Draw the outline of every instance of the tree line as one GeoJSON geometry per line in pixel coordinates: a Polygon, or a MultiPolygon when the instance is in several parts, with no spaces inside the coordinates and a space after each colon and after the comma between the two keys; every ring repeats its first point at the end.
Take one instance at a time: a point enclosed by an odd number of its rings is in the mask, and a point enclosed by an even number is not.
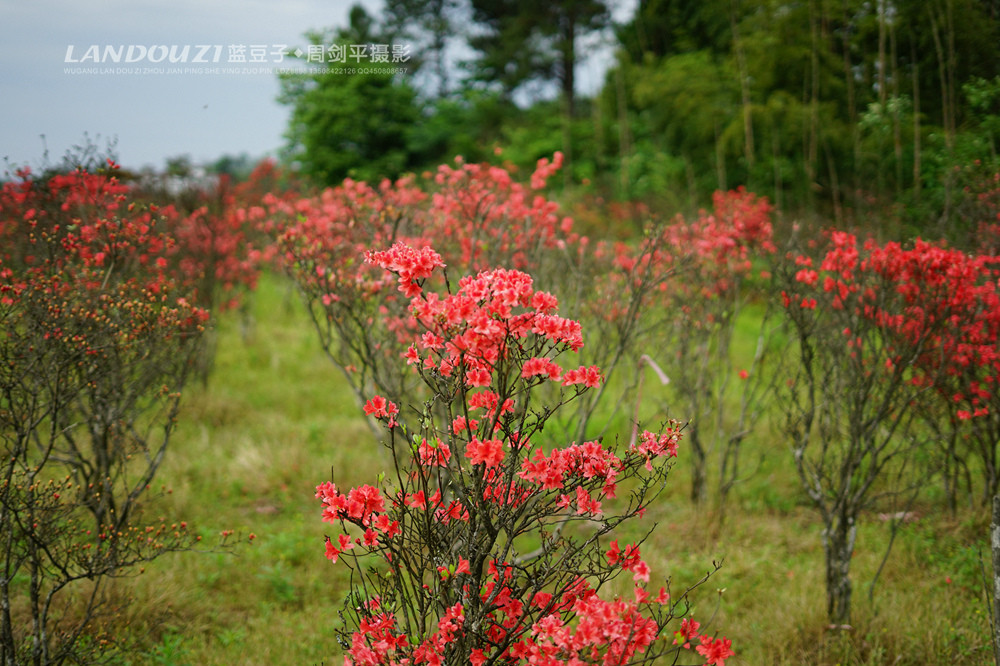
{"type": "Polygon", "coordinates": [[[461,155],[470,160],[493,159],[493,149],[503,147],[505,160],[524,168],[559,149],[567,159],[566,181],[612,199],[646,202],[661,210],[691,209],[708,203],[712,192],[742,186],[770,198],[781,212],[815,211],[846,225],[862,219],[894,222],[899,234],[925,230],[961,242],[979,220],[976,199],[997,170],[997,131],[1000,127],[1000,62],[997,44],[1000,2],[988,0],[641,0],[630,19],[613,22],[611,0],[562,0],[545,4],[514,0],[389,0],[379,16],[354,6],[348,27],[308,33],[311,45],[406,43],[411,55],[402,68],[308,69],[302,74],[283,74],[281,100],[292,107],[287,156],[318,183],[333,184],[347,177],[371,180],[418,170],[461,155]],[[599,90],[584,96],[574,75],[590,48],[604,38],[614,59],[599,90]]]}

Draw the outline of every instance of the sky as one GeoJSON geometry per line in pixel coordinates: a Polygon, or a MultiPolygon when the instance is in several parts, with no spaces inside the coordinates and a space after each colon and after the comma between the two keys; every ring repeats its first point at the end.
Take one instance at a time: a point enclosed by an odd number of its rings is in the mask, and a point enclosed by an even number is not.
{"type": "MultiPolygon", "coordinates": [[[[112,140],[121,165],[131,168],[162,168],[168,158],[187,156],[196,164],[210,163],[224,155],[249,154],[253,159],[279,153],[291,109],[278,103],[277,69],[298,66],[277,54],[284,48],[306,47],[305,32],[347,25],[349,9],[357,0],[0,0],[0,173],[22,166],[40,167],[47,152],[49,163],[59,163],[67,150],[88,140],[102,147],[112,140]]],[[[595,55],[577,69],[582,90],[599,88],[610,51],[595,55]]],[[[371,14],[379,14],[382,0],[359,0],[371,14]]],[[[616,18],[634,1],[623,0],[616,9],[616,18]]]]}

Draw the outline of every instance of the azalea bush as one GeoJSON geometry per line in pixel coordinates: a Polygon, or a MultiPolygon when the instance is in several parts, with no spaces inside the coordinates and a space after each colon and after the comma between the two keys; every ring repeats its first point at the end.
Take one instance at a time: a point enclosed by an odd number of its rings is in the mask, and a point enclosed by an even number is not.
{"type": "Polygon", "coordinates": [[[772,208],[768,201],[742,189],[714,194],[713,208],[690,220],[679,217],[663,229],[666,245],[674,256],[688,258],[676,279],[671,280],[658,296],[660,306],[672,314],[664,328],[666,353],[658,359],[673,390],[674,408],[689,420],[686,435],[690,447],[691,497],[694,502],[706,502],[711,486],[721,508],[730,490],[746,473],[741,465],[740,448],[765,410],[780,360],[774,352],[774,337],[781,324],[772,315],[769,274],[763,267],[775,251],[771,218],[772,208]],[[754,344],[748,351],[738,347],[737,326],[748,309],[757,307],[760,314],[754,344]],[[713,471],[717,476],[712,484],[708,476],[713,471]]]}
{"type": "Polygon", "coordinates": [[[1000,295],[998,291],[1000,255],[970,254],[917,239],[910,248],[893,243],[871,249],[871,265],[895,285],[898,305],[892,312],[872,310],[870,314],[899,346],[916,346],[920,351],[913,363],[909,383],[920,389],[920,417],[935,434],[942,455],[934,456],[934,465],[941,471],[948,500],[954,510],[960,482],[963,477],[971,495],[969,456],[977,460],[982,477],[982,502],[985,506],[997,492],[1000,473],[997,447],[1000,443],[1000,400],[997,388],[1000,378],[1000,295]]]}
{"type": "Polygon", "coordinates": [[[175,426],[181,395],[199,347],[209,313],[193,304],[191,291],[167,271],[172,242],[154,212],[129,202],[126,188],[111,175],[79,171],[36,182],[27,171],[0,191],[0,389],[0,547],[4,569],[0,577],[0,662],[48,664],[72,661],[94,663],[115,641],[93,626],[103,609],[106,579],[123,575],[166,552],[187,549],[198,541],[184,523],[146,515],[145,505],[175,426]]]}
{"type": "Polygon", "coordinates": [[[642,663],[690,650],[706,663],[721,664],[733,654],[730,641],[703,633],[699,622],[688,616],[690,589],[672,597],[669,586],[656,587],[642,553],[644,537],[627,544],[614,537],[625,522],[641,519],[664,487],[681,438],[680,424],[668,421],[624,448],[598,440],[555,445],[541,433],[554,413],[605,381],[600,368],[577,364],[576,354],[584,345],[581,323],[559,316],[557,298],[535,288],[532,278],[520,271],[497,268],[460,278],[456,286],[443,278],[444,262],[436,250],[397,243],[387,250],[366,253],[367,265],[390,273],[411,319],[404,353],[397,359],[426,389],[423,400],[401,406],[381,395],[370,396],[363,410],[381,425],[392,466],[373,483],[342,490],[331,480],[316,487],[325,520],[334,530],[326,539],[326,557],[351,569],[352,589],[342,611],[345,664],[611,664],[642,663]]]}
{"type": "Polygon", "coordinates": [[[167,223],[175,243],[175,251],[170,254],[175,272],[193,287],[199,306],[221,311],[237,308],[240,303],[255,287],[262,267],[269,259],[271,248],[253,236],[256,228],[255,221],[246,211],[255,211],[255,202],[238,202],[238,189],[232,186],[228,176],[222,175],[212,191],[200,193],[198,204],[188,214],[181,214],[173,209],[168,209],[167,223]]]}
{"type": "Polygon", "coordinates": [[[781,400],[802,486],[822,516],[829,620],[837,625],[849,622],[852,585],[849,574],[862,512],[877,509],[901,516],[927,482],[929,474],[917,462],[928,459],[931,439],[945,442],[949,454],[929,471],[945,470],[946,479],[957,449],[957,430],[942,439],[941,435],[969,420],[978,425],[988,446],[982,455],[987,488],[995,487],[996,431],[991,429],[996,360],[997,305],[993,258],[972,257],[917,240],[911,248],[860,240],[851,233],[831,231],[816,259],[811,252],[789,252],[781,271],[783,305],[797,341],[799,363],[781,400]]]}

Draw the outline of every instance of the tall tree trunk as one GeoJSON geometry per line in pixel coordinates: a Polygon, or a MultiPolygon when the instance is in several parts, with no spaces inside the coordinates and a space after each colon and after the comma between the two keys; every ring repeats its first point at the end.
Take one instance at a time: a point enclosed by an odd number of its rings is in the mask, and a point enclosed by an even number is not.
{"type": "Polygon", "coordinates": [[[615,72],[616,92],[618,119],[619,141],[619,157],[620,195],[627,199],[630,195],[630,159],[631,153],[630,130],[628,122],[628,114],[626,92],[624,76],[622,69],[623,64],[620,62],[615,72]]]}
{"type": "Polygon", "coordinates": [[[877,77],[878,99],[884,111],[887,100],[886,71],[886,21],[885,17],[886,11],[886,0],[878,0],[878,48],[877,77]]]}
{"type": "Polygon", "coordinates": [[[804,163],[804,169],[807,181],[805,190],[806,200],[812,210],[814,207],[814,187],[817,181],[819,118],[819,50],[820,46],[819,21],[816,15],[815,1],[810,1],[809,6],[810,38],[811,45],[810,66],[809,98],[806,102],[809,112],[809,121],[804,163]]]}
{"type": "Polygon", "coordinates": [[[840,181],[836,165],[833,154],[825,138],[823,144],[826,155],[827,163],[827,168],[829,173],[835,222],[838,228],[843,228],[845,224],[843,207],[841,197],[840,181]]]}
{"type": "Polygon", "coordinates": [[[942,236],[950,226],[954,177],[951,167],[954,161],[955,115],[956,103],[954,89],[955,63],[953,9],[951,0],[943,0],[945,6],[939,15],[933,5],[928,9],[931,22],[932,34],[937,56],[942,99],[942,118],[948,162],[944,178],[945,201],[940,224],[942,236]],[[942,35],[942,28],[947,32],[942,35]]]}
{"type": "MultiPolygon", "coordinates": [[[[861,186],[860,173],[861,159],[860,136],[859,132],[854,71],[851,54],[850,30],[843,30],[842,47],[843,72],[846,89],[848,119],[851,127],[853,167],[850,187],[853,197],[853,208],[859,211],[862,198],[860,192],[861,186]]],[[[852,22],[852,15],[848,0],[844,0],[842,7],[843,11],[842,20],[846,26],[850,26],[852,22]]]]}
{"type": "MultiPolygon", "coordinates": [[[[883,118],[887,112],[887,102],[888,98],[886,80],[886,71],[887,67],[886,60],[886,0],[878,0],[877,5],[878,26],[877,80],[878,98],[880,111],[883,118]]],[[[878,136],[878,164],[877,168],[878,198],[879,204],[883,201],[886,194],[885,189],[885,171],[884,164],[885,156],[884,133],[879,129],[878,136]]]]}
{"type": "MultiPolygon", "coordinates": [[[[725,148],[720,135],[720,130],[718,118],[716,117],[713,123],[714,127],[715,147],[715,162],[717,181],[717,186],[720,191],[728,190],[727,186],[725,152],[725,148]]],[[[780,200],[776,192],[776,206],[780,211],[780,200]]]]}
{"type": "Polygon", "coordinates": [[[751,98],[749,82],[749,74],[745,54],[739,32],[739,0],[732,0],[730,4],[730,23],[741,91],[741,101],[743,114],[744,136],[744,155],[746,160],[748,173],[748,183],[751,179],[750,175],[755,165],[755,154],[751,98]]]}
{"type": "Polygon", "coordinates": [[[573,156],[572,143],[572,124],[575,113],[575,35],[577,27],[577,21],[574,8],[571,4],[568,13],[562,17],[561,34],[562,46],[561,50],[562,68],[560,79],[563,104],[563,135],[562,139],[564,160],[563,173],[564,181],[567,186],[571,185],[573,156]]]}
{"type": "Polygon", "coordinates": [[[892,115],[895,170],[895,186],[896,200],[898,201],[903,191],[903,148],[901,132],[901,115],[899,91],[899,78],[897,44],[895,25],[895,20],[889,24],[889,35],[892,78],[893,106],[892,115]]]}
{"type": "Polygon", "coordinates": [[[433,35],[432,50],[434,54],[434,62],[435,74],[438,81],[437,97],[442,98],[450,92],[449,79],[449,75],[446,57],[447,40],[450,32],[450,23],[445,15],[446,9],[444,0],[435,0],[433,7],[433,35]]]}
{"type": "Polygon", "coordinates": [[[913,163],[913,178],[914,200],[919,203],[921,196],[922,183],[921,170],[921,137],[920,104],[919,73],[915,43],[911,42],[912,82],[913,104],[913,148],[914,152],[913,163]]]}
{"type": "Polygon", "coordinates": [[[698,431],[698,424],[694,424],[690,429],[688,438],[692,467],[690,500],[697,505],[703,505],[707,499],[707,454],[698,431]]]}

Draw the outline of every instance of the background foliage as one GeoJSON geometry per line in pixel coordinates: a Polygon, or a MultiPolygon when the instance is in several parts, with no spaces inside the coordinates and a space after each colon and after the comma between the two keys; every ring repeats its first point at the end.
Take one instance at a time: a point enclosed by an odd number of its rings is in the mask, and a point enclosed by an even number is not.
{"type": "Polygon", "coordinates": [[[289,149],[320,184],[334,184],[344,177],[392,176],[438,164],[458,154],[477,162],[499,144],[510,162],[527,169],[539,158],[560,149],[567,158],[566,184],[606,200],[643,200],[663,214],[707,205],[713,192],[744,186],[770,199],[782,213],[832,216],[841,225],[868,227],[896,237],[922,231],[963,244],[975,230],[965,190],[968,164],[995,171],[1000,107],[999,8],[994,0],[813,0],[792,3],[773,0],[641,0],[630,18],[612,23],[613,2],[566,0],[540,5],[515,1],[409,0],[389,3],[380,17],[355,8],[350,28],[310,40],[362,42],[378,40],[411,44],[414,55],[403,74],[375,76],[318,74],[286,81],[282,99],[294,108],[289,149]],[[600,89],[581,93],[572,74],[594,43],[610,43],[616,59],[600,89]]]}

